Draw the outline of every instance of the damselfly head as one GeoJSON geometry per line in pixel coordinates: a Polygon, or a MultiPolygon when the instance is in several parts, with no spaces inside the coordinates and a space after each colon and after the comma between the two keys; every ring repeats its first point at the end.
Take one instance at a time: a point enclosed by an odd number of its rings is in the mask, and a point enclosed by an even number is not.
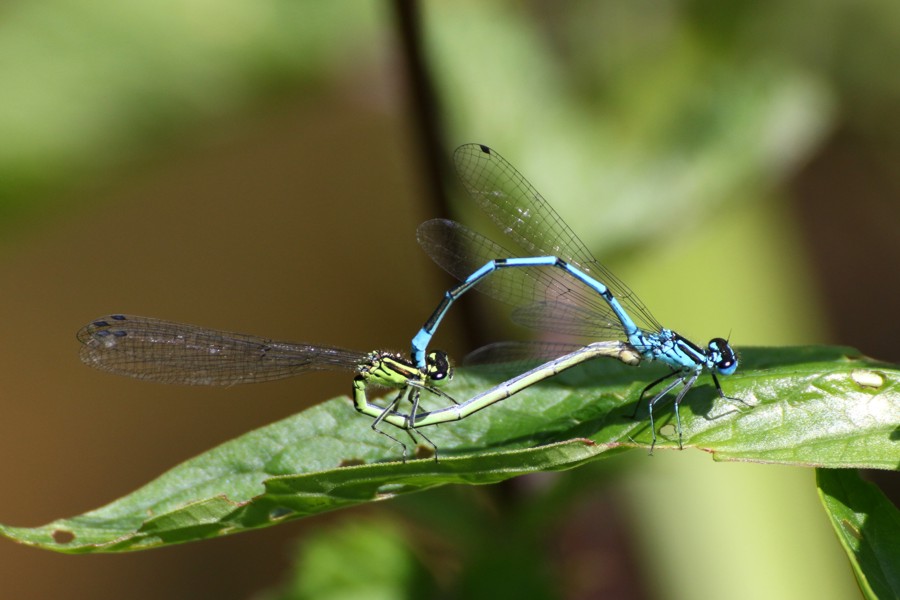
{"type": "Polygon", "coordinates": [[[708,355],[712,360],[717,373],[723,375],[730,375],[734,373],[738,364],[738,360],[735,352],[730,345],[728,341],[722,338],[714,338],[709,342],[708,349],[708,355]]]}
{"type": "Polygon", "coordinates": [[[429,352],[426,358],[426,365],[425,369],[428,379],[435,384],[440,384],[452,379],[453,375],[453,368],[447,353],[440,350],[436,350],[429,352]]]}

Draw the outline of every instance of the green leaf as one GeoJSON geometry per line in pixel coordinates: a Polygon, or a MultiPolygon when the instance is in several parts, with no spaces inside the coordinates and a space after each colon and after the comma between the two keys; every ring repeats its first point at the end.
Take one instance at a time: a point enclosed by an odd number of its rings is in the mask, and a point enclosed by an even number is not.
{"type": "Polygon", "coordinates": [[[837,535],[848,556],[861,589],[866,598],[875,599],[899,598],[900,592],[900,513],[875,485],[863,481],[855,471],[818,469],[817,476],[820,497],[837,535]]]}
{"type": "MultiPolygon", "coordinates": [[[[594,459],[636,448],[648,449],[651,437],[644,402],[636,419],[629,419],[642,388],[666,369],[651,365],[636,368],[603,359],[571,370],[459,422],[442,425],[424,432],[439,449],[440,460],[397,461],[402,451],[396,442],[369,429],[369,422],[355,414],[347,398],[334,399],[276,423],[248,433],[181,464],[135,492],[95,511],[35,528],[0,527],[0,532],[19,542],[67,553],[126,551],[209,538],[450,483],[489,484],[531,472],[569,469],[594,459]]],[[[900,411],[897,368],[839,348],[746,349],[738,373],[722,381],[726,393],[754,406],[750,409],[718,397],[709,377],[702,378],[681,405],[685,446],[709,451],[717,460],[747,460],[799,465],[896,469],[900,463],[900,445],[896,440],[900,411]]],[[[492,369],[462,369],[448,391],[457,398],[467,398],[515,373],[492,369]]],[[[656,449],[677,448],[671,409],[664,405],[654,411],[660,438],[656,449]]]]}

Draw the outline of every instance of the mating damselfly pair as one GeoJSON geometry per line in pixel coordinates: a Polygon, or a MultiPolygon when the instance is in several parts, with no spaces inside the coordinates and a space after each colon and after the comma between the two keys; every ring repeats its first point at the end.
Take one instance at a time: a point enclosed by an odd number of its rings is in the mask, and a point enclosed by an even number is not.
{"type": "Polygon", "coordinates": [[[406,458],[406,445],[378,427],[384,422],[406,431],[415,440],[414,431],[426,440],[419,428],[464,418],[564,370],[603,355],[635,366],[644,360],[663,362],[671,371],[644,387],[637,405],[651,389],[668,382],[648,400],[652,452],[657,440],[653,414],[654,406],[681,384],[674,401],[679,447],[683,444],[679,405],[705,368],[709,371],[720,398],[742,401],[725,395],[716,375],[731,375],[737,368],[737,357],[726,339],[714,338],[703,348],[658,323],[630,289],[598,262],[558,214],[512,165],[485,145],[469,144],[457,148],[454,157],[457,173],[469,195],[521,250],[511,251],[456,222],[439,218],[423,223],[418,230],[418,242],[434,261],[462,283],[448,291],[413,340],[411,358],[384,351],[362,352],[311,344],[283,342],[145,317],[113,315],[93,321],[78,332],[82,360],[93,367],[113,373],[160,382],[205,385],[227,385],[274,380],[317,369],[342,369],[354,371],[353,400],[356,410],[373,418],[372,428],[399,443],[406,458]],[[599,340],[583,346],[535,346],[534,354],[550,360],[465,401],[458,401],[440,388],[453,374],[449,359],[443,351],[429,351],[428,346],[446,312],[461,295],[474,288],[515,307],[511,318],[520,324],[599,340]],[[371,402],[366,391],[371,385],[398,389],[397,394],[384,405],[371,402]],[[422,391],[446,401],[444,408],[428,411],[419,409],[422,391]],[[557,356],[546,356],[551,348],[557,356]]]}

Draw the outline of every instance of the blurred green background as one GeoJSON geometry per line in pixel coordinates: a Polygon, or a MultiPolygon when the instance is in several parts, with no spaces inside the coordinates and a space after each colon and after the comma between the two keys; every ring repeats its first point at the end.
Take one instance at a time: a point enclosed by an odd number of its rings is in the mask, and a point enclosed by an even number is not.
{"type": "MultiPolygon", "coordinates": [[[[421,54],[436,90],[430,137],[423,128],[397,21],[405,2],[224,1],[136,2],[7,2],[0,14],[0,314],[5,315],[4,372],[0,522],[33,526],[103,505],[204,449],[350,389],[347,375],[313,374],[297,380],[226,389],[164,387],[105,375],[80,365],[74,331],[92,318],[112,312],[129,312],[282,338],[363,348],[404,349],[449,282],[415,246],[414,226],[440,212],[427,164],[429,143],[447,155],[461,142],[489,143],[519,168],[605,261],[640,294],[659,320],[698,341],[729,334],[735,346],[840,343],[885,360],[900,361],[895,314],[900,141],[900,4],[887,0],[844,2],[420,2],[421,54]]],[[[71,557],[0,543],[0,590],[9,598],[497,597],[624,598],[853,598],[859,592],[816,497],[812,470],[716,463],[696,452],[659,452],[651,459],[639,452],[564,474],[525,478],[495,488],[442,490],[217,541],[120,556],[71,557]]],[[[462,357],[471,342],[519,334],[497,325],[473,331],[456,312],[441,331],[440,345],[462,357]]],[[[449,211],[470,224],[474,218],[456,193],[449,211]]],[[[348,407],[348,427],[368,426],[348,407]]]]}

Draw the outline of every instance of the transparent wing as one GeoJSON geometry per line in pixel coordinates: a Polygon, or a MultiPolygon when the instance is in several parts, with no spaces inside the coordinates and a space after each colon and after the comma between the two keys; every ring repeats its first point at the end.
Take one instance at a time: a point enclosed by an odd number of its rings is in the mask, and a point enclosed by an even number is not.
{"type": "Polygon", "coordinates": [[[468,193],[482,209],[507,235],[532,256],[554,255],[579,267],[606,285],[640,328],[658,332],[661,327],[644,305],[626,285],[596,260],[586,246],[531,184],[510,164],[501,156],[485,145],[468,144],[459,147],[453,154],[457,173],[468,193]]]}
{"type": "MultiPolygon", "coordinates": [[[[619,338],[623,334],[620,322],[606,302],[594,290],[559,268],[545,267],[504,268],[491,273],[476,284],[476,289],[500,301],[516,306],[527,307],[528,311],[519,318],[517,310],[513,315],[515,321],[526,326],[563,333],[597,338],[601,330],[606,338],[619,338]],[[563,328],[555,327],[553,314],[537,315],[538,308],[564,312],[569,316],[563,328]],[[585,320],[581,327],[573,321],[578,316],[585,320]]],[[[464,280],[492,259],[520,256],[521,252],[510,251],[482,235],[454,221],[443,219],[434,219],[422,223],[417,230],[417,238],[420,245],[435,262],[459,280],[464,280]]]]}
{"type": "Polygon", "coordinates": [[[524,326],[544,331],[551,331],[562,334],[589,338],[593,340],[615,339],[624,337],[622,329],[617,320],[613,322],[614,316],[610,312],[604,313],[596,310],[591,306],[581,306],[567,303],[555,302],[539,302],[515,308],[511,316],[513,321],[524,326]]]}
{"type": "Polygon", "coordinates": [[[80,358],[86,364],[103,371],[157,382],[197,385],[226,385],[274,380],[289,377],[308,370],[327,369],[357,369],[370,359],[368,353],[323,346],[279,342],[255,336],[215,330],[152,318],[126,315],[112,315],[95,320],[78,331],[77,338],[81,343],[80,358]]]}
{"type": "Polygon", "coordinates": [[[575,351],[583,347],[584,344],[548,342],[523,342],[508,341],[489,344],[477,349],[466,356],[463,363],[467,366],[476,365],[512,363],[527,363],[551,360],[575,351]]]}

